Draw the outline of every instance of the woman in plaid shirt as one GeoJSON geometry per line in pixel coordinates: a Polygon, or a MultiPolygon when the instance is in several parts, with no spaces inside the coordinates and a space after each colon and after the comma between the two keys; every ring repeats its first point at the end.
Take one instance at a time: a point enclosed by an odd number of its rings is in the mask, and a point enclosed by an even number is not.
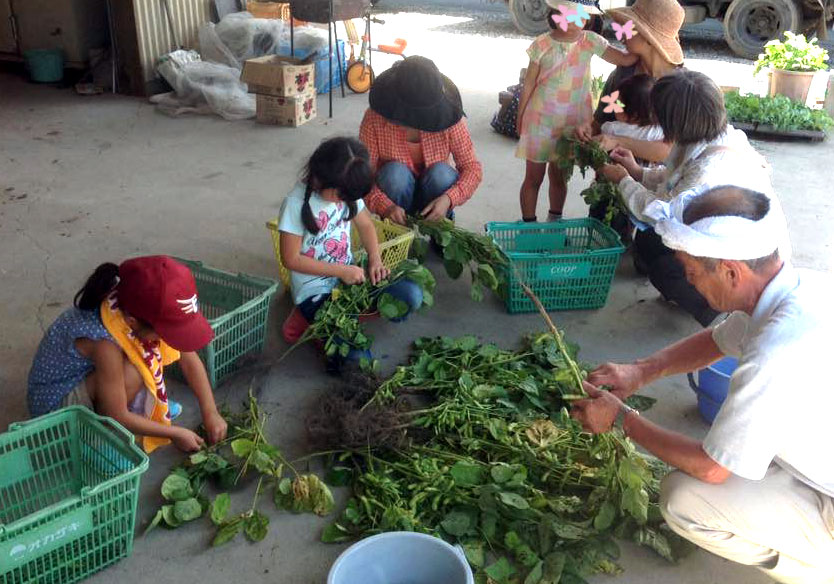
{"type": "Polygon", "coordinates": [[[408,215],[418,215],[430,220],[453,216],[452,209],[466,202],[476,190],[482,179],[482,166],[476,157],[473,145],[465,120],[459,91],[451,80],[441,74],[433,61],[414,55],[397,64],[376,79],[370,93],[370,107],[366,112],[360,128],[360,137],[370,151],[372,168],[376,171],[376,183],[364,202],[373,213],[404,225],[408,215]],[[451,157],[454,161],[454,167],[449,162],[451,157]]]}

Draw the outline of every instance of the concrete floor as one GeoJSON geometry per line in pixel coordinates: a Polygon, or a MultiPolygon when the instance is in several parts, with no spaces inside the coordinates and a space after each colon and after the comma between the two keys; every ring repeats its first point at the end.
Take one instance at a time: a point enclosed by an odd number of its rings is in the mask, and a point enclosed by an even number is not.
{"type": "MultiPolygon", "coordinates": [[[[141,100],[117,96],[79,97],[69,91],[30,85],[10,75],[0,74],[0,249],[2,348],[0,352],[0,428],[26,417],[24,396],[27,370],[44,327],[71,303],[72,296],[95,265],[140,254],[163,253],[198,259],[221,269],[277,277],[265,220],[275,216],[304,159],[325,136],[356,133],[367,98],[358,95],[336,100],[335,118],[326,118],[326,101],[320,101],[320,118],[300,129],[283,129],[208,117],[167,118],[141,100]]],[[[319,531],[328,520],[278,513],[266,499],[262,506],[274,520],[266,541],[254,546],[240,541],[218,550],[207,549],[212,534],[205,523],[137,538],[133,556],[91,580],[97,582],[144,582],[151,576],[160,584],[191,579],[210,584],[232,580],[293,584],[322,583],[341,547],[318,544],[319,531]]],[[[582,348],[584,361],[625,360],[644,355],[698,329],[694,321],[658,300],[656,292],[623,261],[607,304],[602,310],[554,314],[556,321],[582,348]]],[[[822,227],[834,221],[834,206],[826,190],[834,146],[821,143],[756,143],[774,165],[775,183],[788,215],[798,266],[832,269],[832,232],[822,227]]],[[[304,454],[304,412],[330,384],[311,349],[304,348],[279,366],[276,362],[283,348],[274,325],[264,357],[217,389],[218,401],[238,405],[251,385],[272,417],[269,430],[274,440],[291,458],[304,454]]],[[[522,165],[512,157],[513,142],[493,133],[488,124],[495,106],[497,90],[513,81],[518,59],[502,60],[499,75],[463,74],[465,64],[454,64],[466,80],[460,83],[474,140],[485,167],[485,179],[474,200],[457,212],[460,224],[477,231],[489,220],[515,220],[522,165]]],[[[525,333],[544,328],[538,316],[509,316],[495,300],[472,304],[465,284],[449,281],[436,265],[439,284],[436,308],[399,326],[372,325],[377,334],[376,353],[387,371],[405,358],[410,341],[419,336],[471,334],[509,346],[525,333]]],[[[763,584],[769,580],[757,572],[699,552],[673,567],[647,551],[624,545],[622,583],[706,583],[763,584]]],[[[684,378],[675,378],[651,386],[645,393],[663,398],[648,416],[698,437],[706,432],[684,378]]],[[[142,483],[138,521],[142,526],[156,510],[160,480],[182,457],[172,448],[155,453],[142,483]]],[[[574,179],[566,215],[579,217],[586,211],[577,194],[582,182],[574,179]]],[[[197,423],[196,404],[181,386],[172,390],[186,405],[186,423],[197,423]]],[[[290,308],[286,296],[275,302],[272,316],[276,324],[290,308]]],[[[235,499],[242,507],[248,499],[242,494],[235,499]]],[[[427,36],[425,53],[434,56],[427,36]]]]}

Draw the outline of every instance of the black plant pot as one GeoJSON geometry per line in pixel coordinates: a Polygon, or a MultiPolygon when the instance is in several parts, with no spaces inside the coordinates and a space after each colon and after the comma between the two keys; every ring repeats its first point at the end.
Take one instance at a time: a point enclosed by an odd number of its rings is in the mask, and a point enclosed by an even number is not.
{"type": "Polygon", "coordinates": [[[333,8],[332,18],[329,13],[331,0],[289,0],[293,18],[304,21],[319,23],[326,23],[331,20],[340,21],[362,17],[371,4],[370,0],[332,0],[333,8]]]}

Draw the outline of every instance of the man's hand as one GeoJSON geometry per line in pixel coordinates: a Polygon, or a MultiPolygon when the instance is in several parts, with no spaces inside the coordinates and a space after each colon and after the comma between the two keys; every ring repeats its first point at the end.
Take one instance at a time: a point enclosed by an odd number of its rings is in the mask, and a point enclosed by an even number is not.
{"type": "Polygon", "coordinates": [[[377,253],[376,257],[370,259],[368,270],[371,282],[371,283],[375,285],[389,276],[390,270],[384,266],[380,256],[377,253]]]}
{"type": "Polygon", "coordinates": [[[443,194],[434,200],[425,207],[421,213],[424,219],[431,221],[437,221],[446,217],[452,205],[451,199],[448,194],[443,194]]]}
{"type": "Polygon", "coordinates": [[[612,393],[622,400],[623,400],[635,393],[644,383],[640,369],[637,365],[629,364],[604,363],[589,374],[588,381],[596,387],[604,386],[609,387],[612,393]]]}
{"type": "Polygon", "coordinates": [[[600,168],[598,172],[602,174],[605,178],[614,183],[617,184],[625,177],[629,176],[629,173],[626,168],[619,164],[606,164],[600,168]]]}
{"type": "Polygon", "coordinates": [[[202,448],[205,443],[202,438],[192,431],[181,427],[176,428],[177,432],[172,439],[173,442],[177,448],[185,452],[193,452],[202,448]]]}
{"type": "Polygon", "coordinates": [[[607,152],[611,152],[616,149],[619,145],[617,138],[613,136],[604,134],[600,134],[593,137],[592,140],[598,143],[602,149],[603,149],[607,152]]]}
{"type": "Polygon", "coordinates": [[[395,223],[402,225],[407,225],[407,214],[405,210],[401,207],[393,203],[386,211],[383,216],[384,219],[388,219],[395,223]]]}
{"type": "Polygon", "coordinates": [[[592,125],[588,123],[577,127],[575,130],[575,137],[580,140],[584,142],[588,142],[592,140],[593,134],[593,129],[592,125]]]}
{"type": "Polygon", "coordinates": [[[351,265],[345,265],[339,278],[346,284],[351,285],[362,284],[365,280],[365,273],[363,269],[357,266],[351,265]]]}
{"type": "Polygon", "coordinates": [[[632,152],[625,148],[619,146],[610,151],[610,156],[613,161],[623,166],[634,179],[638,181],[642,179],[643,169],[636,160],[632,152]]]}
{"type": "Polygon", "coordinates": [[[208,437],[209,444],[214,444],[223,440],[226,438],[228,428],[227,423],[223,417],[216,411],[215,411],[204,417],[203,421],[208,437]]]}
{"type": "Polygon", "coordinates": [[[582,424],[585,431],[595,434],[609,432],[622,406],[622,402],[612,393],[600,390],[587,382],[583,382],[583,387],[590,398],[573,402],[571,410],[571,416],[582,424]]]}

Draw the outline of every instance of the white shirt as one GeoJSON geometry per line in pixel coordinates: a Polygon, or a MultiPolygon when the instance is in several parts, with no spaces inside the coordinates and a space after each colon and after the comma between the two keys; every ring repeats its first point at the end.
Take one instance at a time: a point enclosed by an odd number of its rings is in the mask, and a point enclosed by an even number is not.
{"type": "Polygon", "coordinates": [[[664,141],[664,133],[661,127],[657,125],[642,126],[618,121],[610,121],[602,124],[600,130],[602,134],[629,138],[644,141],[664,141]]]}
{"type": "Polygon", "coordinates": [[[731,379],[729,393],[703,443],[704,450],[710,457],[736,475],[749,480],[763,479],[770,464],[774,462],[814,489],[834,497],[834,459],[831,427],[834,420],[834,385],[827,367],[832,357],[831,335],[834,330],[834,306],[831,301],[834,282],[831,275],[807,270],[797,270],[787,263],[765,289],[751,316],[737,311],[713,329],[713,338],[723,353],[739,359],[739,365],[731,379]]]}
{"type": "MultiPolygon", "coordinates": [[[[314,234],[306,229],[302,221],[305,187],[300,184],[291,191],[283,202],[279,222],[279,230],[302,237],[301,253],[316,260],[329,263],[351,264],[353,260],[351,248],[351,225],[347,218],[349,214],[348,204],[341,202],[330,202],[323,199],[315,192],[311,195],[310,206],[319,228],[319,234],[314,234]]],[[[309,298],[323,294],[329,294],[338,283],[338,278],[312,275],[291,271],[291,288],[294,301],[297,305],[309,298]]],[[[361,199],[356,201],[357,215],[366,207],[361,199]]]]}

